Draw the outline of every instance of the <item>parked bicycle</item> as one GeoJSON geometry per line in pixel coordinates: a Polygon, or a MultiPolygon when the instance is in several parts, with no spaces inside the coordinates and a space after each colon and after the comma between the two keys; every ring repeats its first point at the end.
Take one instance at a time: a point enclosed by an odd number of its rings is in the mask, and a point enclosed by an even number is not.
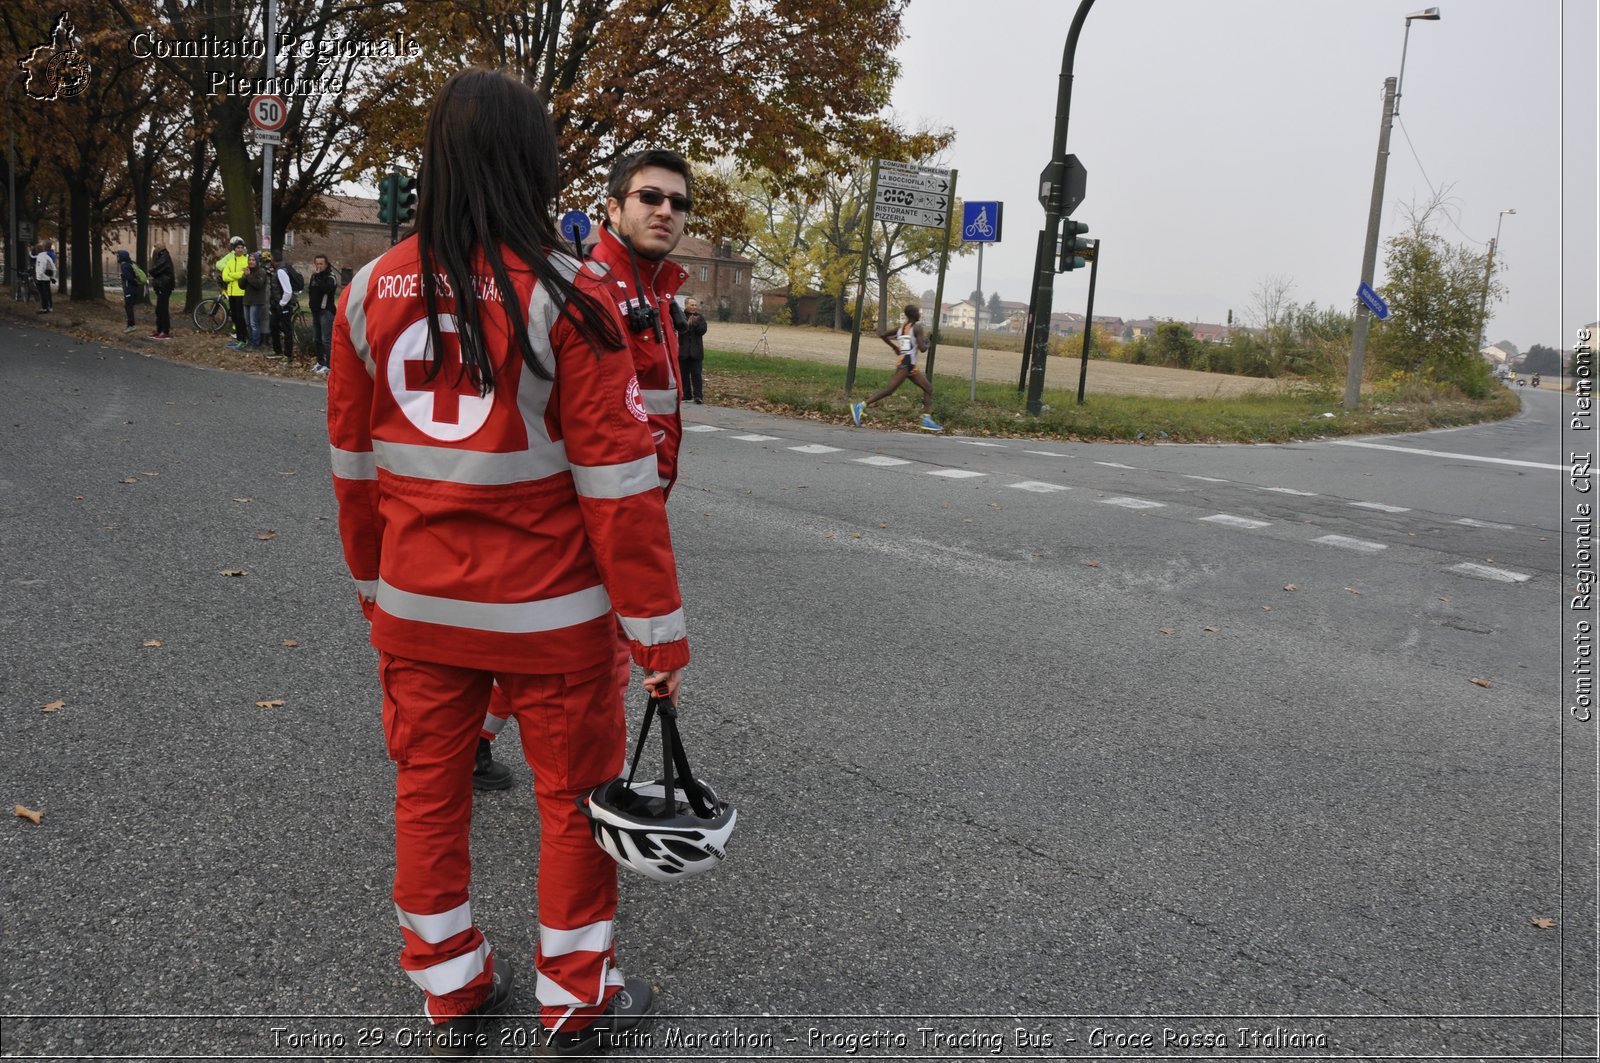
{"type": "Polygon", "coordinates": [[[33,273],[33,267],[19,267],[17,271],[18,275],[13,292],[13,299],[19,301],[26,301],[37,302],[39,297],[36,282],[33,273]]]}
{"type": "Polygon", "coordinates": [[[199,300],[192,313],[192,318],[196,328],[204,332],[218,332],[227,327],[230,323],[228,298],[220,292],[218,294],[199,300]]]}

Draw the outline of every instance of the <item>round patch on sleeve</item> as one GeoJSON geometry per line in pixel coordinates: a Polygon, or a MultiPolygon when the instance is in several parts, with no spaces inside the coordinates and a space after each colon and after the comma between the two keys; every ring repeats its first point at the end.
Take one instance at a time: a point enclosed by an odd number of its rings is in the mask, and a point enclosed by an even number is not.
{"type": "Polygon", "coordinates": [[[641,389],[636,375],[630,381],[625,394],[627,408],[632,415],[641,422],[646,422],[648,418],[642,402],[641,389]]]}

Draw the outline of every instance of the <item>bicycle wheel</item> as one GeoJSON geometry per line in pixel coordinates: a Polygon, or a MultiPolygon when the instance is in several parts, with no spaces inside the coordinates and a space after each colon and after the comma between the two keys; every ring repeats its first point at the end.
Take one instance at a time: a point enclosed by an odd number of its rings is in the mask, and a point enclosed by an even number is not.
{"type": "Polygon", "coordinates": [[[217,297],[209,297],[202,300],[197,304],[192,316],[196,328],[202,331],[213,332],[221,331],[228,323],[228,308],[225,301],[217,297]]]}
{"type": "Polygon", "coordinates": [[[297,350],[314,359],[315,355],[311,325],[311,318],[309,312],[302,307],[297,307],[291,318],[291,325],[297,350]]]}

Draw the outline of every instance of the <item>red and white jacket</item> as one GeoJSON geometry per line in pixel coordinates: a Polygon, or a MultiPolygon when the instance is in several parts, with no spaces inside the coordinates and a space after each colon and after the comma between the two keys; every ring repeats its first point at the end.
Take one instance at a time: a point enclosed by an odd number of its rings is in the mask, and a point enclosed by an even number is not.
{"type": "Polygon", "coordinates": [[[657,309],[661,337],[658,341],[654,328],[636,334],[625,329],[657,451],[660,480],[663,492],[669,496],[675,482],[682,431],[680,412],[681,385],[676,334],[669,311],[669,304],[687,277],[686,271],[671,259],[651,260],[636,256],[642,293],[638,289],[629,250],[606,224],[600,227],[597,243],[589,251],[589,268],[599,267],[606,271],[606,290],[624,318],[630,305],[641,302],[657,309]]]}
{"type": "MultiPolygon", "coordinates": [[[[327,417],[343,550],[371,623],[372,644],[398,656],[490,670],[544,674],[578,671],[614,659],[617,614],[637,663],[651,671],[685,666],[689,653],[655,445],[633,365],[624,351],[595,352],[523,264],[505,254],[535,354],[556,379],[552,383],[526,371],[486,264],[477,271],[486,344],[494,357],[495,388],[482,397],[462,373],[453,317],[441,316],[445,360],[434,380],[425,380],[429,339],[415,236],[359,270],[342,295],[333,334],[327,417]]],[[[612,309],[608,279],[585,267],[574,283],[612,309]]],[[[558,262],[575,271],[578,263],[557,256],[558,262]]]]}

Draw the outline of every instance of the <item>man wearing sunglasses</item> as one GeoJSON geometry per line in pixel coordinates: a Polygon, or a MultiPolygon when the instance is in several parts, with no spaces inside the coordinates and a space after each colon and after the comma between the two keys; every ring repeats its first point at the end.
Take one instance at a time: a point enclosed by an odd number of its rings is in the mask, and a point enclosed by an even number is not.
{"type": "MultiPolygon", "coordinates": [[[[611,279],[609,289],[622,314],[639,389],[630,395],[628,413],[649,424],[656,446],[658,477],[665,496],[675,483],[681,434],[678,337],[670,315],[674,295],[689,275],[667,257],[679,244],[691,207],[692,172],[685,158],[671,150],[653,149],[626,155],[615,164],[608,179],[607,218],[583,268],[611,279]]],[[[511,770],[493,760],[492,745],[512,709],[499,688],[493,689],[477,752],[473,785],[480,790],[497,790],[513,785],[511,770]]],[[[618,679],[626,693],[631,666],[624,638],[619,638],[618,679]]]]}

